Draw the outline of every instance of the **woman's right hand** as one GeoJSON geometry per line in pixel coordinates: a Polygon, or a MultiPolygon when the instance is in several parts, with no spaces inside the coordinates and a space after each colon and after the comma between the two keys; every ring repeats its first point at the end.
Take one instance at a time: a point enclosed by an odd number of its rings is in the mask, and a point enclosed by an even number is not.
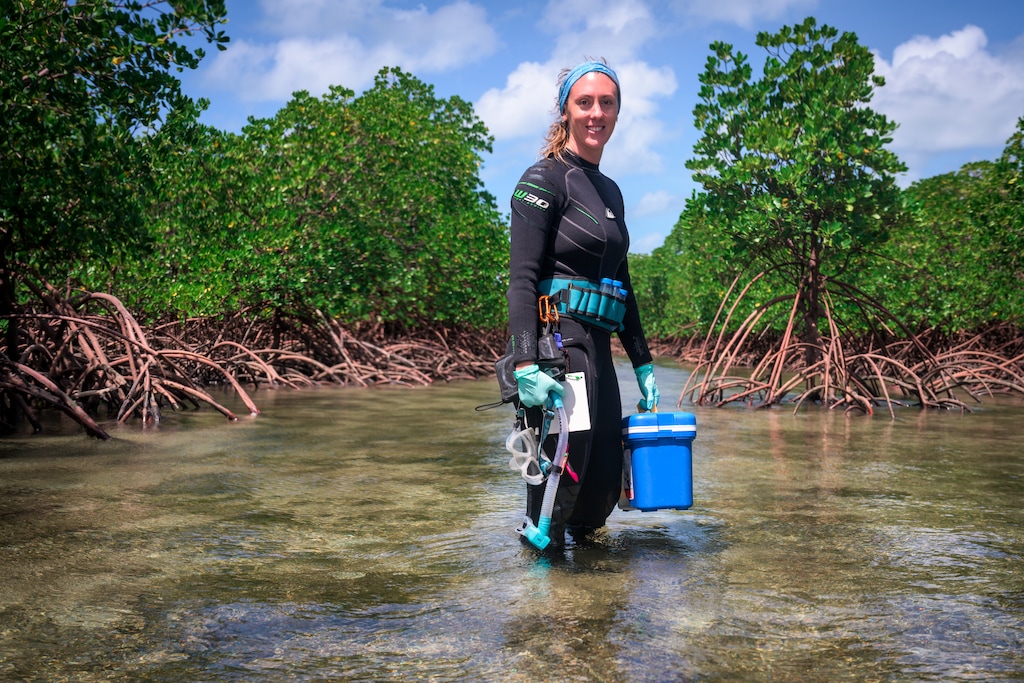
{"type": "Polygon", "coordinates": [[[518,392],[521,403],[527,407],[541,406],[545,403],[550,392],[554,392],[559,396],[564,396],[564,387],[558,382],[542,371],[535,362],[515,371],[514,375],[517,381],[518,392]]]}

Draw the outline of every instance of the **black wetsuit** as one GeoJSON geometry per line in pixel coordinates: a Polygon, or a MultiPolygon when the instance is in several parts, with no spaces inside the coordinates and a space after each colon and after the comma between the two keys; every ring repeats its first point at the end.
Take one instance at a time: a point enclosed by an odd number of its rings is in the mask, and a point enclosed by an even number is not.
{"type": "MultiPolygon", "coordinates": [[[[550,157],[531,166],[520,179],[512,200],[510,282],[507,294],[510,328],[514,342],[514,362],[536,359],[540,325],[537,306],[537,283],[552,277],[583,278],[597,284],[603,277],[621,281],[628,292],[622,330],[617,333],[634,367],[652,362],[627,269],[628,234],[624,220],[624,203],[618,186],[595,166],[566,150],[563,162],[550,157]]],[[[563,316],[560,325],[570,372],[585,372],[592,430],[569,434],[569,465],[579,478],[579,483],[563,474],[552,514],[552,543],[561,543],[566,526],[587,529],[603,526],[620,496],[622,468],[621,401],[612,358],[610,333],[599,327],[584,324],[563,316]]],[[[527,514],[537,523],[544,484],[528,487],[527,514]]]]}

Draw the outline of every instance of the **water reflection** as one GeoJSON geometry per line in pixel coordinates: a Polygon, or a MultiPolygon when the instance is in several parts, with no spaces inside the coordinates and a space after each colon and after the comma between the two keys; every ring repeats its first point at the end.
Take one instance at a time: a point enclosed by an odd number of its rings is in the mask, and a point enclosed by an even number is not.
{"type": "MultiPolygon", "coordinates": [[[[1024,589],[1019,421],[1024,405],[993,402],[974,415],[899,413],[896,420],[807,412],[698,409],[693,511],[616,512],[591,544],[569,547],[562,558],[538,559],[512,532],[522,513],[522,482],[508,470],[502,444],[511,419],[506,409],[476,414],[471,407],[492,399],[490,382],[465,382],[426,389],[338,390],[262,393],[263,416],[228,425],[214,412],[173,414],[156,432],[119,426],[114,443],[44,436],[0,441],[0,679],[97,681],[292,680],[895,680],[1020,679],[1024,666],[1024,589]]],[[[683,385],[684,372],[665,365],[658,374],[665,396],[683,385]]],[[[623,367],[623,387],[632,388],[632,372],[623,367]]]]}

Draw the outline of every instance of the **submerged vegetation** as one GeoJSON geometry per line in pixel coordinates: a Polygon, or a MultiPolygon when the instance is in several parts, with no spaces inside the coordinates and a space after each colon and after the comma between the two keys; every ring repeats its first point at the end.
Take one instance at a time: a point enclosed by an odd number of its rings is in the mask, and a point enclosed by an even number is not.
{"type": "MultiPolygon", "coordinates": [[[[432,87],[398,68],[382,69],[373,86],[359,95],[338,85],[319,98],[300,91],[272,118],[252,120],[236,135],[198,123],[204,104],[182,96],[174,69],[194,67],[202,56],[175,41],[197,32],[223,49],[224,2],[150,3],[145,11],[107,1],[13,3],[0,21],[0,52],[4,175],[0,183],[0,426],[9,431],[25,420],[39,430],[38,408],[55,406],[102,439],[101,418],[155,422],[166,409],[207,404],[233,418],[207,387],[229,385],[255,413],[248,387],[431,382],[488,375],[503,346],[508,230],[493,198],[484,191],[478,170],[492,140],[467,101],[435,96],[432,87]]],[[[744,55],[721,43],[712,45],[695,116],[701,138],[688,165],[701,185],[663,247],[633,259],[634,283],[656,346],[697,367],[682,397],[702,403],[820,404],[869,412],[902,404],[960,409],[987,392],[1024,392],[1020,325],[1023,313],[1022,122],[1000,158],[898,189],[893,178],[904,166],[887,148],[895,124],[868,108],[875,86],[870,55],[854,36],[808,22],[757,38],[768,54],[763,77],[755,81],[744,55]]]]}

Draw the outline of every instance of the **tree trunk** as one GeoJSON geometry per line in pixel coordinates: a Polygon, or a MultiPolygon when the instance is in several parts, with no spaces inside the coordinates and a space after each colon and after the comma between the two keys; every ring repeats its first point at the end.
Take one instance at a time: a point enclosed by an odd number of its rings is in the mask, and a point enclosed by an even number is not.
{"type": "Polygon", "coordinates": [[[820,270],[820,242],[816,237],[812,237],[812,244],[805,280],[802,284],[803,294],[801,307],[803,315],[801,339],[805,345],[804,359],[807,368],[821,360],[823,352],[823,345],[818,324],[821,317],[820,299],[822,284],[820,270]]]}
{"type": "MultiPolygon", "coordinates": [[[[6,323],[3,342],[3,348],[0,352],[13,361],[17,361],[19,354],[18,343],[19,335],[19,324],[17,319],[12,316],[16,309],[14,276],[4,253],[0,253],[0,320],[6,323]]],[[[11,428],[20,423],[22,415],[22,404],[17,400],[13,392],[5,397],[0,397],[0,426],[8,424],[11,428]]]]}

